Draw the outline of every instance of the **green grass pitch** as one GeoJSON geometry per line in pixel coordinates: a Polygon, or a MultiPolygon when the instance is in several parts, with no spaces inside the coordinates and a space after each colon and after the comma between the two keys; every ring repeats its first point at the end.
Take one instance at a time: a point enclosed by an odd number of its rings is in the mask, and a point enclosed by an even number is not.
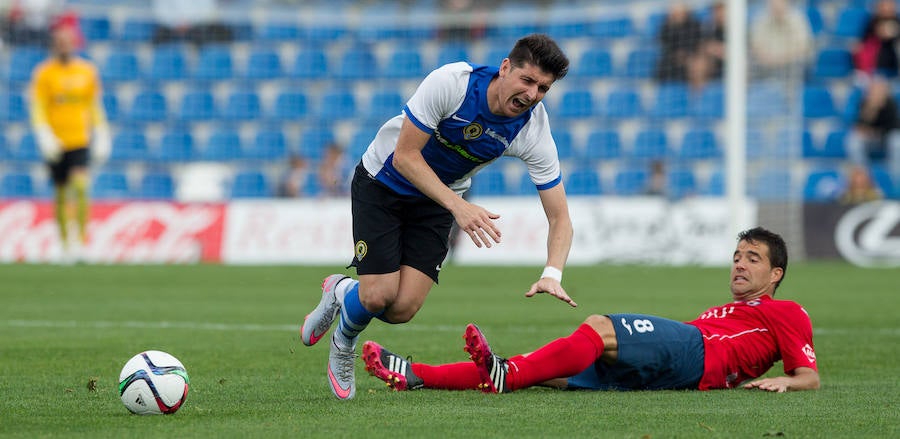
{"type": "MultiPolygon", "coordinates": [[[[357,365],[357,399],[343,403],[332,397],[325,377],[328,343],[308,348],[300,344],[297,329],[305,314],[318,302],[320,279],[333,270],[326,267],[125,266],[84,266],[0,265],[0,436],[5,437],[502,437],[730,438],[735,437],[900,437],[900,270],[865,270],[838,263],[793,264],[777,297],[800,301],[812,316],[822,384],[819,391],[773,394],[757,391],[569,392],[537,388],[506,395],[437,391],[392,392],[357,365]],[[175,415],[143,417],[129,414],[120,402],[117,390],[118,371],[133,354],[148,349],[165,350],[182,360],[191,376],[191,390],[185,405],[175,415]]],[[[564,284],[580,306],[574,309],[545,295],[527,299],[522,296],[541,268],[483,268],[448,266],[420,313],[406,326],[374,322],[362,336],[421,362],[466,361],[461,335],[466,322],[479,323],[498,353],[508,355],[529,351],[555,338],[569,334],[589,313],[642,312],[688,321],[710,306],[728,302],[727,268],[569,267],[564,284]]],[[[780,363],[769,373],[781,373],[780,363]]]]}

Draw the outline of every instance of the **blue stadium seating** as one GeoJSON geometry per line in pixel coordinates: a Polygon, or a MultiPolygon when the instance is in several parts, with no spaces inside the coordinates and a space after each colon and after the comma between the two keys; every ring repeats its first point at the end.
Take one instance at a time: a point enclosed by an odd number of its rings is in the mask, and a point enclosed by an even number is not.
{"type": "MultiPolygon", "coordinates": [[[[537,189],[535,185],[531,180],[530,176],[527,171],[520,174],[518,185],[515,189],[514,194],[519,195],[534,195],[537,193],[537,189]]],[[[564,173],[563,178],[568,178],[564,173]]]]}
{"type": "Polygon", "coordinates": [[[568,174],[565,184],[567,194],[575,196],[582,195],[598,195],[602,193],[602,188],[600,176],[597,170],[590,167],[579,167],[568,174]]]}
{"type": "Polygon", "coordinates": [[[823,30],[825,26],[825,21],[819,8],[814,4],[810,4],[805,10],[806,16],[810,26],[812,32],[815,37],[818,37],[823,30]]]}
{"type": "Polygon", "coordinates": [[[314,114],[323,120],[346,119],[354,117],[357,112],[355,95],[351,90],[342,88],[328,89],[323,93],[319,100],[319,103],[314,114]]]}
{"type": "Polygon", "coordinates": [[[622,147],[618,130],[612,129],[602,128],[593,130],[589,133],[586,145],[583,154],[584,158],[590,160],[610,160],[617,159],[622,157],[622,147]]]}
{"type": "Polygon", "coordinates": [[[824,118],[837,116],[830,90],[825,85],[804,85],[803,94],[803,115],[807,118],[824,118]]]}
{"type": "Polygon", "coordinates": [[[858,114],[860,105],[863,99],[865,92],[864,88],[857,87],[853,87],[846,95],[844,99],[844,107],[840,114],[840,116],[845,124],[852,124],[856,121],[858,114]]]}
{"type": "Polygon", "coordinates": [[[146,90],[139,93],[135,96],[131,106],[131,110],[128,116],[130,120],[137,122],[157,122],[165,120],[168,116],[168,106],[165,96],[160,92],[153,90],[146,90]]]}
{"type": "Polygon", "coordinates": [[[468,47],[464,43],[451,42],[440,45],[438,51],[435,65],[431,68],[436,68],[443,65],[454,62],[469,61],[470,57],[468,47]]]}
{"type": "Polygon", "coordinates": [[[36,143],[33,133],[28,132],[20,138],[18,146],[14,152],[12,160],[26,162],[42,162],[43,160],[36,143]]]}
{"type": "Polygon", "coordinates": [[[472,177],[472,184],[468,192],[474,196],[498,196],[506,194],[506,185],[505,176],[502,170],[488,167],[480,171],[472,177]]]}
{"type": "Polygon", "coordinates": [[[127,42],[133,42],[138,43],[149,42],[152,38],[156,30],[157,26],[153,20],[133,17],[125,19],[121,26],[121,30],[117,36],[117,39],[127,42]]]}
{"type": "Polygon", "coordinates": [[[299,144],[299,151],[300,155],[314,161],[318,161],[323,157],[325,150],[329,144],[335,142],[334,132],[328,126],[317,126],[306,130],[301,133],[299,144]]]}
{"type": "Polygon", "coordinates": [[[101,79],[105,82],[110,82],[133,81],[139,79],[141,75],[141,71],[138,58],[133,50],[123,49],[111,51],[100,69],[101,79]]]}
{"type": "Polygon", "coordinates": [[[849,50],[843,47],[828,47],[819,51],[816,57],[814,68],[814,76],[818,78],[845,78],[852,74],[854,68],[853,63],[852,55],[849,50]]]}
{"type": "Polygon", "coordinates": [[[221,127],[213,132],[207,140],[206,144],[200,154],[200,160],[222,162],[231,161],[239,159],[243,157],[243,152],[241,139],[237,131],[231,128],[225,127],[221,127]]]}
{"type": "Polygon", "coordinates": [[[257,40],[268,41],[297,41],[301,36],[301,31],[299,26],[297,23],[282,21],[273,22],[263,23],[258,29],[256,37],[257,40]]]}
{"type": "Polygon", "coordinates": [[[640,48],[635,49],[628,53],[623,76],[632,79],[648,79],[653,77],[656,67],[657,60],[659,56],[659,50],[651,48],[640,48]]]}
{"type": "Polygon", "coordinates": [[[548,2],[547,21],[545,32],[555,39],[560,40],[571,38],[579,38],[588,35],[589,25],[589,19],[585,16],[583,8],[579,5],[562,2],[548,2]]]}
{"type": "Polygon", "coordinates": [[[803,194],[804,200],[815,202],[828,202],[837,200],[843,192],[843,179],[838,171],[833,169],[826,169],[824,170],[816,170],[809,173],[804,187],[803,194]]]}
{"type": "Polygon", "coordinates": [[[233,78],[233,62],[231,53],[228,46],[224,45],[211,45],[209,46],[203,46],[199,51],[193,74],[193,79],[208,81],[215,81],[229,79],[233,78]]]}
{"type": "Polygon", "coordinates": [[[869,16],[869,12],[865,8],[850,6],[842,9],[838,12],[833,33],[834,36],[850,38],[858,38],[861,36],[869,16]]]}
{"type": "Polygon", "coordinates": [[[93,180],[91,187],[91,197],[97,199],[124,199],[130,196],[129,186],[126,174],[120,171],[106,171],[98,174],[93,180]]]}
{"type": "Polygon", "coordinates": [[[265,174],[259,171],[240,171],[233,177],[231,194],[232,198],[264,198],[272,196],[272,191],[268,179],[265,174]]]}
{"type": "Polygon", "coordinates": [[[308,102],[307,95],[300,91],[282,91],[276,96],[271,116],[274,119],[280,121],[296,120],[305,118],[308,114],[308,102]]]}
{"type": "Polygon", "coordinates": [[[588,30],[588,35],[597,38],[625,38],[634,34],[634,25],[630,17],[625,14],[620,16],[615,16],[598,18],[591,21],[588,30]]]}
{"type": "Polygon", "coordinates": [[[152,199],[169,200],[174,198],[175,190],[175,184],[171,175],[167,172],[150,172],[142,176],[137,191],[136,196],[143,199],[152,199]]]}
{"type": "Polygon", "coordinates": [[[575,148],[573,144],[573,137],[571,131],[562,127],[553,129],[552,133],[552,137],[556,146],[558,157],[561,161],[565,161],[574,157],[575,157],[575,148]]]}
{"type": "Polygon", "coordinates": [[[606,104],[604,108],[604,116],[612,118],[635,118],[643,116],[644,112],[641,96],[639,91],[626,86],[617,88],[613,90],[608,94],[606,104]]]}
{"type": "Polygon", "coordinates": [[[196,159],[193,136],[190,131],[179,129],[175,129],[163,133],[156,151],[156,159],[163,162],[184,162],[191,161],[196,159]]]}
{"type": "Polygon", "coordinates": [[[348,80],[358,80],[368,78],[378,71],[377,61],[370,48],[363,46],[352,46],[344,51],[340,57],[340,62],[334,76],[339,79],[348,80]]]}
{"type": "Polygon", "coordinates": [[[406,103],[400,93],[393,90],[383,90],[375,92],[370,98],[370,101],[367,109],[365,115],[369,120],[384,121],[401,113],[406,103]]]}
{"type": "Polygon", "coordinates": [[[589,90],[577,89],[565,91],[560,99],[559,103],[555,107],[554,113],[557,117],[566,118],[587,118],[595,115],[593,94],[589,90]]]}
{"type": "Polygon", "coordinates": [[[258,94],[252,91],[237,91],[228,96],[224,107],[221,116],[225,121],[248,121],[257,119],[261,116],[262,106],[260,98],[258,94]]]}
{"type": "Polygon", "coordinates": [[[503,60],[509,53],[513,45],[504,39],[492,40],[488,49],[480,61],[481,64],[495,66],[499,66],[503,60]]]}
{"type": "Polygon", "coordinates": [[[788,170],[779,168],[767,168],[750,180],[748,187],[750,195],[760,200],[767,201],[780,201],[789,199],[794,197],[795,193],[791,176],[788,170]]]}
{"type": "Polygon", "coordinates": [[[775,118],[785,116],[788,112],[788,102],[784,87],[780,84],[769,82],[756,82],[748,85],[747,102],[747,118],[775,118]]]}
{"type": "Polygon", "coordinates": [[[647,16],[643,25],[641,28],[641,34],[644,39],[656,39],[659,33],[659,31],[666,18],[667,13],[664,11],[660,12],[652,12],[647,16]]]}
{"type": "Polygon", "coordinates": [[[815,159],[845,159],[846,155],[844,143],[847,132],[845,129],[838,129],[828,133],[826,139],[822,148],[817,148],[811,140],[808,142],[803,142],[802,154],[804,158],[815,159]]]}
{"type": "Polygon", "coordinates": [[[700,119],[720,119],[724,117],[725,110],[724,107],[724,90],[721,83],[711,83],[704,87],[696,97],[689,100],[689,116],[700,119]]]}
{"type": "Polygon", "coordinates": [[[94,42],[105,41],[109,39],[111,34],[111,24],[109,18],[104,16],[81,16],[79,19],[79,24],[84,38],[88,41],[94,42]]]}
{"type": "Polygon", "coordinates": [[[257,132],[252,142],[244,152],[243,158],[253,160],[280,161],[284,160],[288,154],[287,139],[283,131],[277,128],[262,127],[257,132]]]}
{"type": "Polygon", "coordinates": [[[381,76],[391,79],[409,79],[414,78],[418,79],[423,76],[424,70],[422,58],[418,50],[414,47],[407,47],[404,45],[396,48],[389,56],[389,58],[381,70],[381,76]]]}
{"type": "Polygon", "coordinates": [[[615,194],[624,196],[635,195],[640,195],[646,191],[649,178],[649,172],[644,168],[628,167],[624,167],[619,169],[614,178],[614,188],[615,194]]]}
{"type": "Polygon", "coordinates": [[[570,75],[576,78],[596,78],[609,77],[613,75],[613,65],[612,54],[608,49],[600,47],[593,47],[586,50],[580,55],[579,59],[570,75]]]}
{"type": "MultiPolygon", "coordinates": [[[[348,157],[355,162],[359,160],[368,147],[380,127],[378,124],[364,124],[358,128],[351,138],[350,143],[347,147],[348,153],[348,157]]],[[[301,149],[302,147],[302,141],[301,139],[301,149]]]]}
{"type": "Polygon", "coordinates": [[[24,83],[30,81],[31,75],[33,70],[41,61],[47,57],[47,51],[41,47],[33,46],[16,46],[10,49],[8,68],[8,81],[12,83],[24,83]]]}
{"type": "Polygon", "coordinates": [[[873,164],[870,168],[870,174],[873,181],[882,192],[885,198],[895,200],[900,199],[900,181],[894,181],[886,168],[880,164],[873,164]]]}
{"type": "Polygon", "coordinates": [[[700,128],[692,128],[684,133],[679,151],[679,157],[690,160],[719,159],[721,155],[715,133],[712,129],[700,128]]]}
{"type": "Polygon", "coordinates": [[[678,199],[688,196],[693,195],[697,192],[697,187],[694,173],[689,168],[681,168],[671,170],[667,173],[666,178],[667,185],[666,186],[667,195],[671,198],[678,199]]]}
{"type": "Polygon", "coordinates": [[[6,93],[0,92],[0,122],[20,122],[27,119],[27,114],[25,101],[22,95],[15,93],[6,93]]]}
{"type": "Polygon", "coordinates": [[[11,159],[14,153],[10,149],[8,144],[6,136],[0,131],[0,161],[6,161],[11,159]]]}
{"type": "Polygon", "coordinates": [[[148,147],[145,135],[141,130],[133,128],[125,128],[118,131],[113,138],[112,148],[110,158],[111,162],[130,161],[142,161],[147,160],[149,156],[148,147]]]}
{"type": "Polygon", "coordinates": [[[215,119],[218,115],[214,97],[210,91],[198,91],[186,92],[182,97],[178,118],[184,121],[206,121],[215,119]]]}
{"type": "Polygon", "coordinates": [[[654,102],[649,111],[649,116],[660,118],[681,118],[688,115],[688,110],[689,92],[686,85],[678,83],[663,84],[658,87],[654,98],[654,102]]]}
{"type": "Polygon", "coordinates": [[[102,97],[102,101],[105,113],[108,121],[113,122],[117,121],[119,118],[119,109],[118,100],[115,94],[106,92],[105,91],[102,97]]]}
{"type": "Polygon", "coordinates": [[[713,196],[723,196],[725,193],[725,185],[724,174],[721,169],[716,169],[709,177],[706,185],[700,189],[700,195],[713,196]]]}
{"type": "Polygon", "coordinates": [[[293,66],[289,74],[293,79],[312,80],[325,78],[329,74],[330,66],[328,59],[324,51],[318,48],[304,48],[299,51],[295,57],[293,66]]]}
{"type": "Polygon", "coordinates": [[[650,160],[663,159],[668,156],[668,142],[666,132],[660,128],[645,128],[637,132],[631,153],[631,157],[637,159],[646,159],[650,160]]]}
{"type": "Polygon", "coordinates": [[[278,52],[273,49],[255,49],[249,54],[244,71],[245,76],[250,79],[256,80],[267,79],[274,79],[283,76],[281,60],[278,52]]]}
{"type": "Polygon", "coordinates": [[[188,78],[188,67],[187,56],[182,45],[171,44],[156,47],[153,52],[150,66],[147,73],[147,79],[155,81],[182,80],[188,78]]]}
{"type": "Polygon", "coordinates": [[[24,172],[15,172],[5,174],[0,181],[0,198],[29,198],[34,196],[34,183],[31,175],[24,172]]]}

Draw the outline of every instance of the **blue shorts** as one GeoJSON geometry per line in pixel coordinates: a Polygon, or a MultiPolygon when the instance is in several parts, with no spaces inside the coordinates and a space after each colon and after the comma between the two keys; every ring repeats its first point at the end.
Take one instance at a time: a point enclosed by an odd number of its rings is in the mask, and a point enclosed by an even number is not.
{"type": "Polygon", "coordinates": [[[609,314],[615,329],[618,346],[618,361],[614,364],[608,364],[598,360],[589,368],[568,380],[568,389],[611,390],[650,390],[673,389],[697,389],[704,370],[704,348],[701,332],[695,327],[685,323],[650,315],[632,314],[609,314]]]}

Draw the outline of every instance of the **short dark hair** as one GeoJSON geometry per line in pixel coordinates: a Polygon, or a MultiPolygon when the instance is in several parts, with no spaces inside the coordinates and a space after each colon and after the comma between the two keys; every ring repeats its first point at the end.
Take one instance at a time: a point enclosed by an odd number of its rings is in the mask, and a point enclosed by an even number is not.
{"type": "Polygon", "coordinates": [[[767,245],[769,254],[769,258],[771,266],[781,268],[783,272],[782,277],[775,285],[773,292],[776,290],[786,275],[788,260],[787,248],[784,240],[779,234],[760,227],[756,227],[745,231],[738,233],[738,240],[753,243],[763,243],[767,245]]]}
{"type": "Polygon", "coordinates": [[[544,34],[531,34],[518,40],[512,50],[509,52],[508,57],[512,65],[518,68],[527,63],[537,66],[545,72],[553,75],[556,80],[562,79],[568,72],[569,60],[553,39],[544,34]]]}

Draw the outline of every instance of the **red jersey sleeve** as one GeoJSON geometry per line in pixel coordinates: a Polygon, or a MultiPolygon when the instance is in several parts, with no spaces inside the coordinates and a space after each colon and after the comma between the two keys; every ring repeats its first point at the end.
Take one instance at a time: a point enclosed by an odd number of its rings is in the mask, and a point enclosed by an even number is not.
{"type": "Polygon", "coordinates": [[[798,367],[807,367],[817,370],[816,358],[812,338],[812,327],[808,312],[797,303],[790,301],[777,301],[782,308],[779,312],[770,315],[774,320],[771,324],[777,328],[775,334],[785,373],[790,373],[798,367]]]}

